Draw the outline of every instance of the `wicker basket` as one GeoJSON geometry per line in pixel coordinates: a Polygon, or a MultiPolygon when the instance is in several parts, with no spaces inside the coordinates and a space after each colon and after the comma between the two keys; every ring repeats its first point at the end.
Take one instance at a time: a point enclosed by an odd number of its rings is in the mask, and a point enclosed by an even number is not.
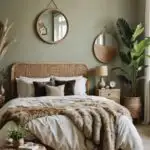
{"type": "Polygon", "coordinates": [[[140,119],[141,107],[141,101],[140,97],[125,97],[124,100],[124,105],[131,113],[132,118],[135,119],[140,119]]]}

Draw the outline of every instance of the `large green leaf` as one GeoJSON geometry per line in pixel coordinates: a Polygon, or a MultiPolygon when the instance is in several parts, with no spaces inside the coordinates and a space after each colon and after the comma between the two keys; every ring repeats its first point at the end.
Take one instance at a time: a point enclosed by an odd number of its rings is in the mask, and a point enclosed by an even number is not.
{"type": "Polygon", "coordinates": [[[122,52],[119,52],[121,60],[126,64],[127,64],[127,65],[131,63],[131,59],[130,59],[129,55],[124,52],[120,51],[122,52]]]}
{"type": "Polygon", "coordinates": [[[132,36],[132,42],[133,42],[144,32],[144,28],[141,23],[138,25],[137,25],[136,29],[133,35],[132,36]]]}
{"type": "Polygon", "coordinates": [[[144,54],[140,56],[136,61],[138,65],[139,66],[143,66],[145,62],[145,55],[144,54]]]}
{"type": "Polygon", "coordinates": [[[132,29],[130,27],[126,20],[122,18],[119,18],[117,21],[116,26],[117,24],[118,31],[123,42],[128,48],[132,48],[133,44],[131,40],[132,38],[133,33],[134,33],[132,29]]]}
{"type": "Polygon", "coordinates": [[[135,50],[135,52],[138,48],[138,41],[135,41],[133,45],[133,50],[135,50]]]}
{"type": "Polygon", "coordinates": [[[150,38],[145,38],[145,39],[140,41],[139,43],[137,42],[134,43],[134,47],[131,52],[132,58],[141,56],[150,45],[150,38]]]}

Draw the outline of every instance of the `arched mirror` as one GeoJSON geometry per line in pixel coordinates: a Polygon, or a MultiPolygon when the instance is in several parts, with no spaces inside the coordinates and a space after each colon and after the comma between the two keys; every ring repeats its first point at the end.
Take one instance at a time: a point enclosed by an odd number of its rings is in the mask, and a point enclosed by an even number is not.
{"type": "Polygon", "coordinates": [[[47,9],[43,11],[39,16],[36,23],[36,29],[39,36],[43,41],[49,44],[55,44],[63,40],[67,35],[69,28],[69,26],[68,21],[66,17],[63,13],[56,9],[47,9]]]}
{"type": "Polygon", "coordinates": [[[103,63],[107,63],[111,61],[117,54],[118,48],[118,44],[115,38],[110,34],[106,32],[103,32],[99,34],[96,38],[94,42],[94,54],[97,60],[103,63]]]}

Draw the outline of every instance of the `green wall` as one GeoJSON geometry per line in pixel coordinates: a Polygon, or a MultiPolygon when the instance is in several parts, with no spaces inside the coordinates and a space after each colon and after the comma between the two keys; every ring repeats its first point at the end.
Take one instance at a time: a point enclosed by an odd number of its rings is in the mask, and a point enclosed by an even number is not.
{"type": "Polygon", "coordinates": [[[138,5],[137,18],[138,16],[137,20],[138,18],[138,22],[142,22],[143,24],[145,21],[145,5],[146,1],[144,0],[137,0],[138,5]]]}
{"type": "MultiPolygon", "coordinates": [[[[1,63],[7,66],[15,62],[47,62],[52,61],[59,62],[79,62],[87,64],[90,67],[94,67],[99,64],[94,57],[92,51],[92,47],[93,41],[96,35],[101,31],[105,24],[107,24],[109,29],[113,25],[118,17],[124,17],[132,24],[136,24],[136,11],[137,7],[136,0],[55,0],[57,5],[67,17],[69,21],[70,28],[69,33],[66,39],[62,42],[56,45],[50,45],[46,44],[39,40],[35,33],[34,28],[34,22],[37,15],[46,7],[50,0],[0,0],[0,20],[4,20],[8,17],[10,22],[14,22],[14,27],[11,36],[16,38],[17,42],[12,45],[9,50],[4,59],[1,63]]],[[[116,63],[115,60],[111,65],[116,63]]]]}
{"type": "MultiPolygon", "coordinates": [[[[4,21],[7,17],[10,22],[14,22],[14,27],[10,35],[11,37],[15,37],[16,41],[10,48],[4,59],[0,62],[2,66],[6,67],[16,62],[72,62],[78,62],[87,64],[90,69],[100,64],[93,55],[92,45],[94,40],[98,33],[100,33],[104,26],[107,25],[109,31],[113,31],[115,23],[118,17],[122,17],[126,19],[130,24],[135,25],[137,22],[137,0],[55,0],[56,3],[60,10],[67,16],[69,23],[69,33],[65,40],[60,43],[56,45],[49,45],[44,43],[37,37],[34,29],[35,19],[40,12],[47,7],[50,0],[0,0],[0,20],[4,21]]],[[[108,65],[111,67],[119,63],[118,57],[108,65]]],[[[95,82],[92,82],[94,87],[95,82]]]]}

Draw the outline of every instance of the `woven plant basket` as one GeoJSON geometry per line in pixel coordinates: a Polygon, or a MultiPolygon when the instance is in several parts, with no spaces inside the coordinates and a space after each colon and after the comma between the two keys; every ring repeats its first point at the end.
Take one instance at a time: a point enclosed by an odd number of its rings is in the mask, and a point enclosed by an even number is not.
{"type": "Polygon", "coordinates": [[[130,112],[133,119],[139,119],[140,118],[141,108],[141,101],[140,97],[125,97],[124,100],[124,105],[130,112]]]}

